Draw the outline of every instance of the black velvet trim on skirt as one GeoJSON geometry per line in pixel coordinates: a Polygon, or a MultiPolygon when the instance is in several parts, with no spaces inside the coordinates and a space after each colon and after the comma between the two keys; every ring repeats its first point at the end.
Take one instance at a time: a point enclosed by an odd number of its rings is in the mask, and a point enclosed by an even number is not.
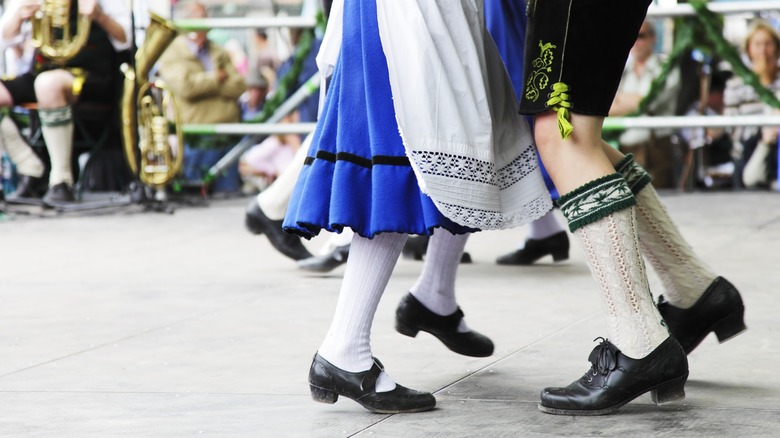
{"type": "Polygon", "coordinates": [[[620,82],[629,52],[635,41],[652,0],[528,0],[527,9],[528,22],[524,66],[524,81],[525,87],[520,104],[520,114],[537,114],[548,110],[547,102],[554,83],[563,82],[568,86],[569,100],[572,104],[571,112],[587,115],[607,116],[609,110],[620,82]]]}

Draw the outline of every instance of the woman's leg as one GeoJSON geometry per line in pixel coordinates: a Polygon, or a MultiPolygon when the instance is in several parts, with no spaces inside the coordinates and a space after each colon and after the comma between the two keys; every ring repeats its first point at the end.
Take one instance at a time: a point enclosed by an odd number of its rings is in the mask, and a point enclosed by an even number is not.
{"type": "Polygon", "coordinates": [[[377,307],[407,236],[395,233],[377,234],[373,239],[354,236],[332,324],[312,363],[309,380],[312,396],[315,400],[327,403],[334,403],[340,395],[353,399],[371,411],[383,413],[412,412],[432,409],[435,405],[435,399],[431,394],[411,390],[395,383],[384,370],[380,362],[373,357],[370,344],[371,327],[377,307]]]}
{"type": "Polygon", "coordinates": [[[468,356],[481,357],[491,356],[495,347],[490,339],[468,327],[465,321],[463,312],[458,306],[455,296],[455,281],[462,254],[469,235],[465,234],[455,235],[444,229],[438,229],[430,238],[422,271],[411,291],[403,298],[396,311],[396,329],[402,334],[414,337],[421,330],[431,333],[444,343],[451,351],[468,356]]]}

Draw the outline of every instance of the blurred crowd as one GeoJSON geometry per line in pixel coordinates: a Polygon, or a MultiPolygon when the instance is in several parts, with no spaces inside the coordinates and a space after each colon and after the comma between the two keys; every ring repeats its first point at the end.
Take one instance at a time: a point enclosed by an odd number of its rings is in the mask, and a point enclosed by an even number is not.
{"type": "MultiPolygon", "coordinates": [[[[131,178],[121,164],[120,139],[112,137],[99,148],[94,147],[102,126],[117,126],[104,121],[86,129],[82,120],[97,115],[117,114],[105,108],[119,106],[123,78],[118,65],[131,59],[144,34],[133,30],[132,23],[148,23],[148,11],[130,9],[124,0],[96,0],[73,2],[71,19],[75,24],[77,13],[90,17],[89,41],[77,55],[61,62],[33,45],[30,20],[42,8],[40,0],[5,0],[0,25],[0,48],[4,53],[4,73],[0,92],[3,189],[0,194],[10,202],[36,200],[51,204],[77,202],[79,187],[94,190],[121,190],[131,178]],[[89,184],[82,183],[89,172],[102,172],[103,178],[92,177],[89,184]]],[[[164,80],[180,105],[181,124],[257,123],[269,98],[280,92],[289,95],[315,73],[319,38],[306,47],[301,71],[292,72],[293,85],[280,91],[277,85],[291,71],[303,30],[283,28],[242,29],[240,33],[218,29],[181,32],[161,56],[151,74],[164,80]]],[[[779,111],[756,88],[756,83],[738,74],[725,58],[690,47],[672,69],[667,68],[671,20],[646,21],[632,49],[610,116],[657,115],[770,115],[779,111]],[[650,97],[651,86],[661,76],[662,82],[650,97]]],[[[777,126],[737,128],[632,129],[611,133],[613,146],[632,154],[653,176],[656,187],[671,189],[777,189],[778,145],[777,126]]],[[[293,161],[303,138],[297,135],[270,135],[229,164],[208,186],[210,194],[236,195],[257,193],[267,188],[293,161]]],[[[768,93],[780,97],[778,70],[780,39],[775,20],[771,16],[744,18],[744,30],[738,50],[742,60],[768,93]]],[[[244,138],[240,135],[192,134],[184,136],[184,165],[175,185],[202,185],[210,169],[244,138]]],[[[213,11],[203,2],[184,0],[173,3],[172,20],[207,18],[213,11]]],[[[316,92],[282,122],[315,122],[319,104],[316,92]]]]}

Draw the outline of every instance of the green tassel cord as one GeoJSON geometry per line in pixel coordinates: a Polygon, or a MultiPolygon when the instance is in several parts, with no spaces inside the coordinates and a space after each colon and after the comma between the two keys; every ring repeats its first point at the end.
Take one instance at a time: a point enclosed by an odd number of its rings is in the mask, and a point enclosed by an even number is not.
{"type": "Polygon", "coordinates": [[[545,104],[557,113],[557,118],[558,126],[562,139],[568,139],[574,129],[570,122],[569,108],[572,106],[568,92],[568,85],[562,82],[553,83],[553,91],[550,95],[550,99],[545,104]]]}

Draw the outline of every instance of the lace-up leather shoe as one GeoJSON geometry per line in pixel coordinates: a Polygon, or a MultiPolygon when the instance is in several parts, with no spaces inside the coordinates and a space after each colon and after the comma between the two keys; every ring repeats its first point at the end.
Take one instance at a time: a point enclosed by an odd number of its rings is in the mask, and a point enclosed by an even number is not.
{"type": "Polygon", "coordinates": [[[725,278],[717,277],[692,307],[687,309],[679,308],[668,303],[663,296],[659,296],[658,310],[669,328],[670,332],[679,342],[687,355],[697,347],[710,332],[714,332],[718,340],[722,343],[747,329],[744,323],[744,305],[738,290],[725,278]]]}
{"type": "Polygon", "coordinates": [[[554,262],[562,261],[569,258],[569,251],[570,245],[567,233],[562,231],[553,235],[543,239],[527,239],[523,248],[497,258],[496,263],[500,265],[530,265],[545,256],[551,255],[554,262]]]}
{"type": "Polygon", "coordinates": [[[314,256],[304,247],[300,237],[284,232],[282,228],[283,220],[272,220],[265,215],[258,203],[255,196],[246,209],[245,220],[245,226],[252,234],[265,234],[268,238],[273,247],[286,256],[296,261],[312,257],[314,256]]]}
{"type": "Polygon", "coordinates": [[[396,329],[400,334],[415,338],[419,331],[425,331],[436,337],[450,350],[462,355],[474,357],[486,357],[492,355],[494,348],[493,342],[487,337],[473,330],[463,333],[457,331],[464,314],[459,307],[453,314],[446,316],[437,315],[429,310],[409,292],[401,301],[396,311],[396,329]]]}
{"type": "Polygon", "coordinates": [[[376,357],[372,366],[368,371],[354,373],[341,370],[317,354],[315,354],[309,373],[309,381],[312,398],[316,401],[331,404],[335,403],[340,395],[352,399],[370,411],[383,414],[408,413],[426,411],[435,407],[436,399],[432,394],[409,389],[398,384],[392,391],[382,392],[376,392],[375,388],[377,379],[384,368],[376,357]]]}
{"type": "Polygon", "coordinates": [[[649,391],[654,402],[659,405],[685,398],[684,385],[688,376],[688,365],[686,356],[682,348],[674,338],[670,336],[644,359],[633,359],[623,355],[610,341],[599,338],[603,341],[590,353],[589,360],[592,365],[583,377],[564,388],[547,388],[542,391],[539,409],[546,413],[564,415],[602,415],[614,412],[632,400],[649,391]]]}

